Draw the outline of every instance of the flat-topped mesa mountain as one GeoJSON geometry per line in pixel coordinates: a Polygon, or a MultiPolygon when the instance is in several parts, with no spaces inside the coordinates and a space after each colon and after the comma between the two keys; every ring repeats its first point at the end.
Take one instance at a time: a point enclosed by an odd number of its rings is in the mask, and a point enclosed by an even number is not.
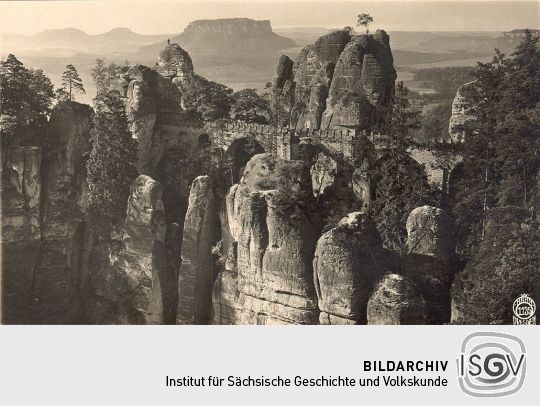
{"type": "Polygon", "coordinates": [[[262,53],[290,48],[296,45],[294,41],[274,33],[269,20],[259,21],[247,18],[227,18],[212,20],[199,20],[191,22],[180,35],[174,37],[170,40],[179,44],[192,54],[201,54],[223,55],[253,53],[262,53]]]}
{"type": "Polygon", "coordinates": [[[294,63],[286,56],[281,57],[273,83],[272,102],[274,110],[283,113],[283,123],[298,128],[357,128],[369,130],[376,130],[384,119],[393,96],[396,77],[388,36],[385,31],[379,30],[373,34],[354,35],[344,29],[324,35],[313,44],[304,47],[294,63]]]}

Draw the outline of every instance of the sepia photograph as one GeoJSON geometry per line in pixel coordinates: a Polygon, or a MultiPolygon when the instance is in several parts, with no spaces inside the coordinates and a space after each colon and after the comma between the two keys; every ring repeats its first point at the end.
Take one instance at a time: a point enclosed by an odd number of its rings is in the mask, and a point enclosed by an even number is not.
{"type": "Polygon", "coordinates": [[[0,1],[1,270],[0,324],[14,325],[534,325],[540,297],[540,6],[539,1],[393,1],[267,0],[209,1],[0,1]]]}

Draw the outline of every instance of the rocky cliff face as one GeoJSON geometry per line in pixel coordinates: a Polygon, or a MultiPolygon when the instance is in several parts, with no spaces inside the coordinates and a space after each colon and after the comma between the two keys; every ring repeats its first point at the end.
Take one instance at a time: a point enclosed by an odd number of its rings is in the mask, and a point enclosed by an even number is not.
{"type": "Polygon", "coordinates": [[[62,104],[52,112],[48,134],[44,137],[35,137],[35,143],[42,146],[14,147],[7,153],[7,164],[2,174],[2,238],[4,285],[5,323],[68,323],[76,321],[80,316],[79,297],[81,284],[84,277],[77,265],[83,250],[81,243],[82,215],[84,208],[84,157],[89,147],[88,142],[92,111],[89,106],[71,102],[62,104]]]}
{"type": "Polygon", "coordinates": [[[375,288],[367,304],[367,316],[368,324],[375,325],[395,325],[426,324],[428,311],[426,303],[424,299],[414,284],[406,276],[395,274],[387,274],[379,282],[375,288]]]}
{"type": "Polygon", "coordinates": [[[166,227],[161,185],[147,175],[140,175],[131,185],[124,225],[117,228],[88,230],[93,236],[90,254],[84,265],[88,272],[85,288],[86,292],[83,302],[85,322],[93,324],[170,324],[174,321],[177,297],[177,271],[169,266],[168,253],[166,247],[166,227]]]}
{"type": "Polygon", "coordinates": [[[128,289],[125,295],[127,305],[123,305],[123,311],[119,315],[119,321],[133,324],[137,323],[148,324],[164,324],[166,319],[167,305],[166,291],[170,289],[171,278],[167,278],[167,263],[164,243],[166,230],[163,204],[161,200],[162,190],[161,185],[149,177],[141,174],[134,182],[131,188],[128,204],[124,229],[123,247],[121,253],[124,259],[123,268],[128,289]]]}
{"type": "Polygon", "coordinates": [[[5,176],[2,191],[2,206],[3,210],[2,225],[2,241],[11,243],[22,241],[32,241],[41,239],[41,219],[40,212],[41,190],[41,171],[42,149],[37,146],[22,147],[14,145],[7,155],[6,167],[3,172],[5,176]]]}
{"type": "Polygon", "coordinates": [[[403,265],[405,273],[416,285],[428,304],[429,311],[426,322],[438,324],[448,322],[450,314],[450,305],[449,290],[455,271],[453,260],[453,244],[451,223],[448,214],[441,209],[429,206],[423,206],[413,210],[409,215],[406,226],[408,235],[407,244],[407,254],[404,259],[403,265]]]}
{"type": "Polygon", "coordinates": [[[226,265],[216,281],[213,298],[214,304],[214,322],[228,324],[266,324],[287,323],[310,324],[316,322],[318,315],[317,302],[313,283],[312,258],[317,233],[314,228],[307,208],[313,200],[310,189],[309,174],[303,164],[278,160],[262,153],[251,159],[239,184],[232,187],[227,197],[228,224],[234,243],[230,245],[236,252],[231,252],[226,265]]]}
{"type": "Polygon", "coordinates": [[[394,91],[395,73],[388,35],[382,30],[370,35],[352,35],[347,31],[335,31],[320,38],[315,44],[306,46],[300,53],[293,67],[293,76],[284,66],[283,57],[280,61],[273,85],[274,104],[280,104],[279,96],[290,93],[294,87],[294,99],[292,111],[293,125],[302,128],[338,128],[342,125],[375,130],[385,116],[394,91]]]}
{"type": "Polygon", "coordinates": [[[449,123],[449,134],[453,142],[462,142],[464,139],[463,125],[472,118],[470,111],[471,105],[466,96],[467,88],[473,82],[462,85],[458,90],[452,104],[452,112],[449,123]]]}
{"type": "Polygon", "coordinates": [[[12,147],[7,156],[7,162],[2,174],[2,188],[1,192],[2,206],[2,290],[3,323],[30,323],[33,308],[34,296],[32,285],[41,247],[41,220],[40,211],[41,189],[41,167],[42,151],[40,147],[33,146],[29,147],[12,147]]]}
{"type": "Polygon", "coordinates": [[[290,112],[291,112],[294,106],[296,83],[294,79],[293,67],[294,63],[288,56],[282,55],[279,60],[277,70],[272,83],[272,88],[271,107],[279,122],[284,123],[289,123],[290,112]]]}
{"type": "MultiPolygon", "coordinates": [[[[187,163],[200,153],[198,149],[198,137],[206,133],[202,122],[185,111],[183,107],[185,100],[185,89],[191,86],[199,86],[199,77],[194,73],[192,61],[188,53],[177,44],[169,44],[160,52],[158,61],[153,69],[140,65],[132,66],[117,79],[115,86],[120,89],[126,100],[126,106],[131,132],[138,141],[138,165],[139,173],[149,176],[159,182],[163,188],[163,199],[166,228],[165,244],[167,253],[169,271],[177,273],[181,262],[181,252],[184,217],[187,211],[191,182],[193,178],[193,171],[187,163]]],[[[176,289],[177,277],[173,287],[176,289]]]]}
{"type": "Polygon", "coordinates": [[[215,268],[212,248],[219,241],[220,229],[217,203],[214,193],[214,185],[209,176],[200,176],[194,180],[190,191],[189,204],[185,219],[182,246],[182,263],[180,267],[178,285],[178,304],[176,316],[177,324],[208,324],[210,314],[211,294],[215,276],[215,268]]]}
{"type": "Polygon", "coordinates": [[[445,213],[437,208],[426,206],[413,210],[407,223],[408,237],[408,252],[401,262],[384,249],[380,237],[368,215],[360,212],[350,213],[334,227],[320,235],[317,221],[306,208],[313,207],[314,200],[301,192],[305,183],[289,184],[289,196],[283,196],[283,186],[294,179],[305,181],[300,164],[294,169],[282,167],[284,163],[262,154],[256,156],[249,162],[241,182],[231,188],[227,197],[228,226],[233,240],[224,252],[212,295],[214,324],[265,324],[284,323],[307,324],[428,324],[449,322],[449,292],[454,270],[449,224],[445,213]]]}
{"type": "MultiPolygon", "coordinates": [[[[123,230],[114,230],[108,235],[102,235],[93,225],[85,222],[85,157],[88,152],[92,110],[89,106],[72,102],[60,104],[51,115],[47,133],[33,138],[25,136],[25,147],[15,147],[6,154],[6,169],[2,174],[3,224],[3,263],[9,266],[4,292],[6,303],[15,298],[25,304],[6,306],[18,314],[4,314],[6,322],[44,323],[68,323],[86,321],[91,323],[130,322],[160,323],[175,313],[183,219],[187,206],[190,179],[182,162],[197,145],[198,136],[204,132],[202,123],[191,118],[182,108],[182,92],[176,82],[149,68],[138,65],[125,70],[109,85],[124,97],[132,134],[138,140],[138,172],[158,180],[163,186],[163,207],[158,211],[164,226],[163,237],[149,247],[150,237],[144,239],[133,248],[128,244],[126,254],[130,259],[123,265],[122,242],[123,230]],[[160,299],[149,299],[152,308],[167,307],[160,312],[146,309],[138,316],[136,311],[127,315],[118,301],[110,300],[118,280],[111,276],[120,269],[132,269],[124,274],[144,274],[148,266],[137,260],[137,249],[142,258],[152,257],[151,251],[160,250],[166,254],[159,256],[167,270],[174,275],[167,285],[175,293],[168,303],[156,304],[160,299]]],[[[175,47],[161,54],[161,59],[175,68],[175,80],[192,74],[189,55],[175,47]]],[[[132,221],[125,224],[132,231],[139,226],[132,221]]]]}
{"type": "Polygon", "coordinates": [[[126,110],[130,124],[130,130],[139,143],[138,168],[141,173],[154,177],[159,177],[159,166],[166,151],[196,139],[197,135],[203,132],[201,123],[189,117],[182,107],[182,92],[174,82],[174,78],[180,80],[194,74],[188,54],[185,60],[183,56],[184,51],[178,45],[169,47],[162,52],[167,55],[156,64],[156,70],[140,65],[132,66],[116,80],[113,86],[120,90],[126,101],[126,110]]]}
{"type": "Polygon", "coordinates": [[[321,324],[355,324],[366,323],[366,306],[371,294],[374,283],[385,273],[384,262],[379,261],[382,252],[382,243],[372,222],[366,214],[360,213],[353,213],[339,222],[338,226],[325,233],[319,238],[315,252],[313,263],[321,324]]]}

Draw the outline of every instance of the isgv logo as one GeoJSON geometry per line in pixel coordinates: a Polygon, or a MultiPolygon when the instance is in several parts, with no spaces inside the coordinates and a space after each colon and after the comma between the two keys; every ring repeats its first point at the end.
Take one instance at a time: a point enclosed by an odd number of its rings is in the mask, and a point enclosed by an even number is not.
{"type": "Polygon", "coordinates": [[[477,332],[466,337],[462,344],[460,356],[457,360],[459,385],[463,391],[469,395],[477,397],[493,397],[506,396],[515,393],[523,386],[526,370],[526,352],[524,344],[518,337],[502,333],[488,332],[477,332]]]}

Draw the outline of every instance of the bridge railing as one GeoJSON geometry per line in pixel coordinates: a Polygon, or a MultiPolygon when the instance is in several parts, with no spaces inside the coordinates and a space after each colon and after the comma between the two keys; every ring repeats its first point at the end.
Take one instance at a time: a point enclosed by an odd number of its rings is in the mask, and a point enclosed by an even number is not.
{"type": "MultiPolygon", "coordinates": [[[[387,135],[377,132],[368,132],[364,130],[360,132],[353,129],[315,129],[307,128],[295,129],[284,126],[280,127],[264,124],[247,123],[240,121],[229,121],[216,124],[214,127],[219,130],[235,132],[241,132],[256,136],[271,137],[269,136],[289,135],[297,137],[301,140],[312,139],[317,142],[319,141],[334,142],[355,142],[365,137],[375,144],[381,143],[388,139],[387,135]]],[[[415,147],[452,149],[461,145],[464,141],[455,141],[451,139],[440,139],[430,142],[417,144],[415,147]]]]}
{"type": "Polygon", "coordinates": [[[358,134],[355,130],[349,129],[315,129],[307,128],[295,129],[284,126],[280,127],[264,124],[248,123],[237,121],[216,124],[212,127],[226,131],[243,132],[254,135],[271,135],[275,136],[281,134],[288,134],[301,138],[311,138],[340,141],[352,141],[366,135],[374,139],[382,136],[380,133],[370,133],[369,135],[365,132],[358,134]]]}

